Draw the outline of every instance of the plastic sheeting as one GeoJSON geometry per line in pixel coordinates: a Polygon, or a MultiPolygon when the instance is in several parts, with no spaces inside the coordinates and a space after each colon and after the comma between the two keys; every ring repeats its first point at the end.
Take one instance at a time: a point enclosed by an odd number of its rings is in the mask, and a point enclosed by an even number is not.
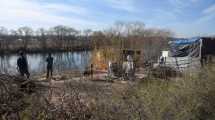
{"type": "Polygon", "coordinates": [[[176,39],[178,38],[175,39],[169,43],[173,46],[177,46],[186,45],[190,45],[195,43],[200,42],[201,38],[197,38],[183,39],[176,39]]]}
{"type": "Polygon", "coordinates": [[[171,50],[170,50],[172,58],[173,57],[187,57],[185,56],[194,57],[199,57],[200,55],[201,42],[201,38],[192,38],[190,39],[175,39],[175,40],[170,42],[171,50]]]}

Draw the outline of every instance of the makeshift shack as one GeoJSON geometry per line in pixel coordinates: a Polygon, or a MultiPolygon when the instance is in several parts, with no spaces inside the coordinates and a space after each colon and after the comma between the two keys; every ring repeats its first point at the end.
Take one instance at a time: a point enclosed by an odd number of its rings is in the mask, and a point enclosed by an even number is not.
{"type": "Polygon", "coordinates": [[[209,63],[214,63],[215,61],[215,37],[205,37],[201,38],[202,40],[202,45],[201,54],[202,60],[202,64],[209,63]]]}
{"type": "Polygon", "coordinates": [[[184,39],[173,39],[173,40],[169,42],[170,46],[170,53],[169,57],[166,57],[165,60],[165,66],[172,67],[177,69],[181,71],[186,70],[195,70],[201,67],[204,63],[213,62],[213,56],[215,56],[215,38],[206,38],[196,37],[198,38],[184,39]]]}

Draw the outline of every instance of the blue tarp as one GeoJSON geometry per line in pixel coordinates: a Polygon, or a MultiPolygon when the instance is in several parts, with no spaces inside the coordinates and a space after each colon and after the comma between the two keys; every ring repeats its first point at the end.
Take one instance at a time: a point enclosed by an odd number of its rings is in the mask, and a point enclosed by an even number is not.
{"type": "Polygon", "coordinates": [[[193,38],[185,39],[181,39],[175,38],[174,40],[169,43],[173,46],[187,45],[192,44],[193,44],[200,41],[202,39],[200,38],[193,38]]]}
{"type": "Polygon", "coordinates": [[[197,57],[199,56],[200,44],[200,42],[201,38],[192,38],[188,39],[173,39],[175,40],[170,42],[170,47],[171,55],[174,57],[187,57],[185,56],[197,57]]]}

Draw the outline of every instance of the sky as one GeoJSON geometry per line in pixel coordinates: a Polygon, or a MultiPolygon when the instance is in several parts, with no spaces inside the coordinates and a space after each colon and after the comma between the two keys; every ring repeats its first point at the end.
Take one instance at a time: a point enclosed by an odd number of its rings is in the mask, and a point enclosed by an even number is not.
{"type": "Polygon", "coordinates": [[[34,29],[42,27],[47,28],[58,25],[67,25],[81,30],[85,29],[102,30],[111,26],[117,21],[121,21],[128,22],[137,21],[145,23],[147,28],[157,28],[168,29],[174,32],[176,37],[189,37],[202,36],[215,35],[215,0],[0,0],[0,25],[10,29],[15,29],[19,27],[26,26],[32,27],[34,29]]]}

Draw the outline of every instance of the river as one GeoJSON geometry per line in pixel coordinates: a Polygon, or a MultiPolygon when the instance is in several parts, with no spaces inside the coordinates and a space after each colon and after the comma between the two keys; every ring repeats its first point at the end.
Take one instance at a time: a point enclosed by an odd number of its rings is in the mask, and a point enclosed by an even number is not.
{"type": "MultiPolygon", "coordinates": [[[[52,55],[54,59],[54,73],[57,73],[70,70],[75,70],[84,71],[89,64],[90,62],[90,57],[91,55],[89,51],[85,51],[83,52],[71,52],[53,53],[52,55]]],[[[47,54],[42,54],[36,53],[38,54],[26,54],[28,62],[29,68],[29,72],[32,74],[40,74],[45,72],[46,70],[46,62],[47,54]]],[[[0,73],[6,73],[14,75],[14,74],[18,74],[17,69],[17,60],[19,56],[17,55],[3,55],[5,56],[0,56],[0,73]]]]}

